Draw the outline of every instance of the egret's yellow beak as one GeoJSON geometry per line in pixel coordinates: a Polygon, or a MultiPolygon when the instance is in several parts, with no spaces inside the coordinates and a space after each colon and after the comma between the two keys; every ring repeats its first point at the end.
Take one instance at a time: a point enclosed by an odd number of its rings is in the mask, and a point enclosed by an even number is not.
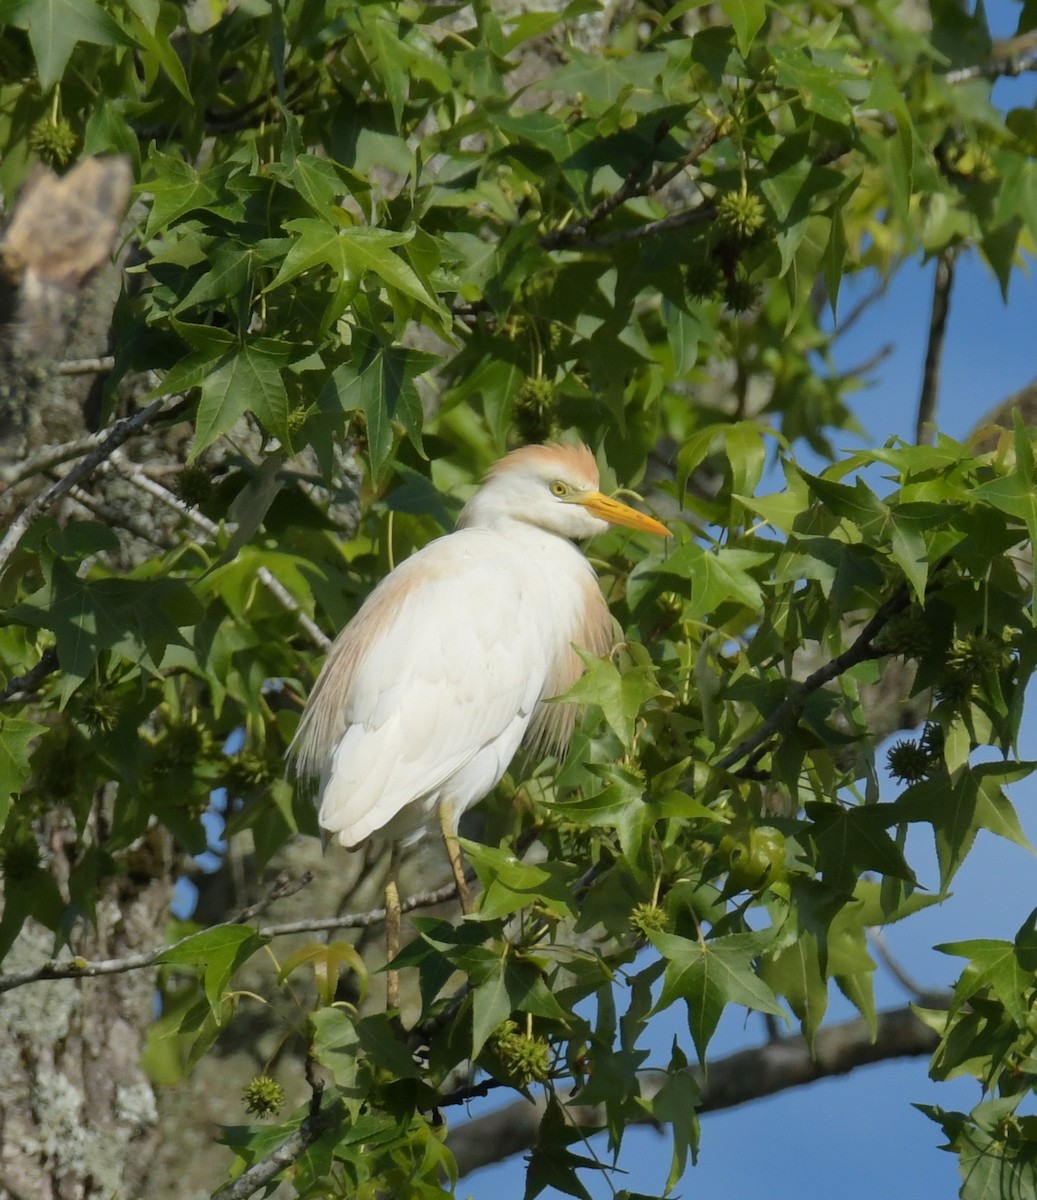
{"type": "Polygon", "coordinates": [[[628,527],[666,537],[670,535],[668,529],[657,520],[599,492],[590,492],[573,499],[593,515],[612,524],[628,527]]]}

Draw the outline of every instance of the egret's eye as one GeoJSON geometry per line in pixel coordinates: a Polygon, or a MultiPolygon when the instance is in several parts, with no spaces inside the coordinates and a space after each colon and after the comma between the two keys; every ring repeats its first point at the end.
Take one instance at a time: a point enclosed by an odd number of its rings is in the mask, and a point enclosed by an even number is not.
{"type": "Polygon", "coordinates": [[[561,481],[553,481],[550,486],[550,490],[553,495],[560,498],[568,495],[569,489],[567,485],[561,481]]]}

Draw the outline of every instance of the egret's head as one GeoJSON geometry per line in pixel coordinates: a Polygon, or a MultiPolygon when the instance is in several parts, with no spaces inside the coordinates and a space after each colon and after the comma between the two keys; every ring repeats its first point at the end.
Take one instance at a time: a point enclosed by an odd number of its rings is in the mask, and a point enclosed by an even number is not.
{"type": "Polygon", "coordinates": [[[464,509],[458,526],[492,528],[513,521],[530,524],[567,538],[584,539],[604,531],[610,523],[667,536],[669,531],[656,520],[600,492],[599,473],[593,455],[584,444],[553,443],[519,448],[493,465],[481,487],[464,509]]]}

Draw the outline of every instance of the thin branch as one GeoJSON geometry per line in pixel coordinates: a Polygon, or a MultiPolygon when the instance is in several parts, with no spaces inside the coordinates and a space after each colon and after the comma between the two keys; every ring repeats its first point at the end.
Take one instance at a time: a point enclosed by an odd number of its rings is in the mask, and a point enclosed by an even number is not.
{"type": "Polygon", "coordinates": [[[922,384],[916,421],[915,442],[920,445],[931,443],[933,436],[933,426],[939,394],[941,368],[954,275],[956,251],[953,247],[944,250],[937,260],[922,384]]]}
{"type": "Polygon", "coordinates": [[[278,901],[298,893],[313,881],[313,871],[307,870],[297,879],[293,879],[287,871],[280,872],[265,897],[242,910],[233,920],[233,924],[244,924],[254,920],[278,901]]]}
{"type": "Polygon", "coordinates": [[[156,536],[156,531],[128,514],[102,502],[85,490],[77,486],[70,489],[68,493],[69,498],[82,507],[105,524],[113,528],[121,528],[142,541],[148,543],[162,551],[169,549],[169,543],[156,536]]]}
{"type": "Polygon", "coordinates": [[[0,704],[19,698],[36,690],[45,678],[59,669],[59,665],[56,653],[52,647],[44,651],[36,665],[22,675],[11,678],[0,693],[0,704]]]}
{"type": "Polygon", "coordinates": [[[104,439],[63,477],[28,503],[10,525],[0,544],[0,573],[2,573],[21,539],[34,521],[74,487],[83,481],[123,443],[144,427],[164,409],[170,397],[163,395],[130,417],[120,420],[108,430],[104,439]]]}
{"type": "MultiPolygon", "coordinates": [[[[539,241],[544,249],[563,249],[578,243],[581,248],[595,243],[585,238],[587,231],[604,219],[629,199],[654,194],[687,168],[697,162],[728,128],[727,122],[721,119],[711,126],[696,145],[675,164],[658,167],[644,183],[637,182],[653,159],[655,147],[665,138],[669,131],[668,123],[660,122],[651,148],[636,161],[616,191],[605,197],[588,214],[572,223],[548,232],[539,241]]],[[[649,226],[640,226],[642,232],[649,226]]]]}
{"type": "Polygon", "coordinates": [[[637,241],[676,229],[714,219],[716,212],[715,206],[711,202],[694,209],[685,210],[662,219],[642,223],[632,227],[597,236],[579,239],[578,248],[582,250],[607,249],[619,245],[637,241]]]}
{"type": "MultiPolygon", "coordinates": [[[[733,1107],[822,1079],[842,1075],[868,1064],[932,1054],[940,1038],[908,1008],[879,1013],[874,1041],[867,1021],[857,1019],[818,1030],[811,1047],[801,1036],[785,1036],[710,1063],[706,1076],[697,1066],[687,1068],[701,1095],[695,1111],[705,1113],[733,1107]]],[[[545,1102],[518,1102],[453,1128],[447,1136],[447,1147],[453,1152],[460,1175],[530,1149],[536,1142],[545,1102]]],[[[590,1130],[606,1127],[604,1107],[582,1107],[576,1101],[565,1108],[572,1125],[590,1130]]],[[[651,1100],[670,1077],[666,1071],[642,1071],[639,1076],[642,1100],[651,1100]]],[[[654,1118],[647,1111],[636,1123],[651,1123],[654,1118]]]]}
{"type": "MultiPolygon", "coordinates": [[[[139,467],[117,450],[111,457],[111,465],[136,486],[151,495],[189,520],[211,537],[215,538],[219,532],[218,525],[165,487],[144,473],[139,467]]],[[[326,652],[331,648],[332,641],[302,608],[284,585],[264,566],[259,566],[256,573],[261,583],[282,606],[286,610],[294,615],[300,626],[318,648],[326,652]]]]}
{"type": "Polygon", "coordinates": [[[715,765],[722,770],[729,770],[763,744],[800,710],[809,696],[857,664],[879,656],[884,652],[875,646],[874,639],[890,620],[909,605],[911,596],[907,587],[903,586],[877,610],[850,647],[816,670],[794,688],[792,692],[753,733],[747,736],[715,765]]]}
{"type": "Polygon", "coordinates": [[[891,952],[883,930],[878,927],[873,927],[868,930],[868,938],[880,960],[896,981],[910,997],[926,1006],[932,1007],[931,1000],[933,991],[924,987],[908,974],[891,952]]]}
{"type": "Polygon", "coordinates": [[[0,483],[11,486],[38,474],[44,473],[66,461],[80,457],[105,441],[110,431],[105,429],[75,440],[47,448],[19,463],[0,466],[0,483]]]}
{"type": "Polygon", "coordinates": [[[881,281],[866,292],[854,305],[847,316],[837,324],[833,331],[832,340],[836,341],[854,328],[871,307],[885,296],[888,286],[885,281],[881,281]]]}
{"type": "MultiPolygon", "coordinates": [[[[189,936],[176,942],[117,959],[90,961],[80,957],[47,961],[30,970],[0,976],[0,994],[31,983],[50,980],[90,978],[125,973],[154,966],[162,957],[194,936],[189,936]]],[[[257,932],[262,937],[271,938],[302,933],[364,928],[383,923],[386,909],[380,908],[361,913],[275,924],[259,928],[257,932]]],[[[403,913],[444,903],[455,896],[455,885],[453,881],[439,888],[414,894],[402,902],[401,909],[403,913]]]]}
{"type": "Polygon", "coordinates": [[[302,1155],[341,1116],[341,1105],[336,1101],[324,1109],[305,1117],[298,1130],[269,1155],[257,1162],[216,1194],[219,1200],[246,1200],[270,1182],[281,1172],[298,1160],[302,1155]]]}
{"type": "Polygon", "coordinates": [[[1037,70],[1037,51],[1031,50],[1025,54],[1002,56],[995,56],[991,61],[947,72],[942,77],[945,82],[953,86],[968,82],[978,78],[986,78],[992,80],[1003,77],[1014,77],[1037,70]]]}
{"type": "Polygon", "coordinates": [[[57,365],[56,372],[59,376],[74,376],[105,373],[113,370],[115,361],[114,356],[106,356],[63,361],[57,365]]]}

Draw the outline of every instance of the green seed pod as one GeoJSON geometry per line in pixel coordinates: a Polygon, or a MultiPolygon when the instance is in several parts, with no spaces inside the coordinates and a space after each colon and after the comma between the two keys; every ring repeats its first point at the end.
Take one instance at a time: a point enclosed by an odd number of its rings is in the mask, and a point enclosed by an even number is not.
{"type": "Polygon", "coordinates": [[[275,1116],[285,1102],[285,1093],[283,1087],[269,1076],[262,1075],[252,1078],[243,1090],[246,1112],[259,1116],[275,1116]]]}
{"type": "Polygon", "coordinates": [[[766,210],[760,198],[752,193],[730,192],[722,196],[717,203],[717,222],[721,229],[741,242],[750,242],[764,226],[766,219],[766,210]]]}
{"type": "Polygon", "coordinates": [[[44,118],[34,124],[29,134],[29,146],[45,164],[56,167],[65,166],[73,156],[78,144],[78,136],[68,121],[63,118],[56,119],[44,118]]]}
{"type": "Polygon", "coordinates": [[[643,937],[647,937],[650,933],[667,932],[670,928],[670,918],[665,910],[653,904],[647,903],[641,903],[636,906],[630,917],[630,924],[633,930],[643,937]]]}
{"type": "Polygon", "coordinates": [[[501,1024],[491,1037],[493,1047],[508,1075],[520,1086],[528,1086],[533,1083],[546,1081],[550,1074],[550,1046],[546,1041],[520,1032],[515,1022],[508,1020],[501,1024]]]}

